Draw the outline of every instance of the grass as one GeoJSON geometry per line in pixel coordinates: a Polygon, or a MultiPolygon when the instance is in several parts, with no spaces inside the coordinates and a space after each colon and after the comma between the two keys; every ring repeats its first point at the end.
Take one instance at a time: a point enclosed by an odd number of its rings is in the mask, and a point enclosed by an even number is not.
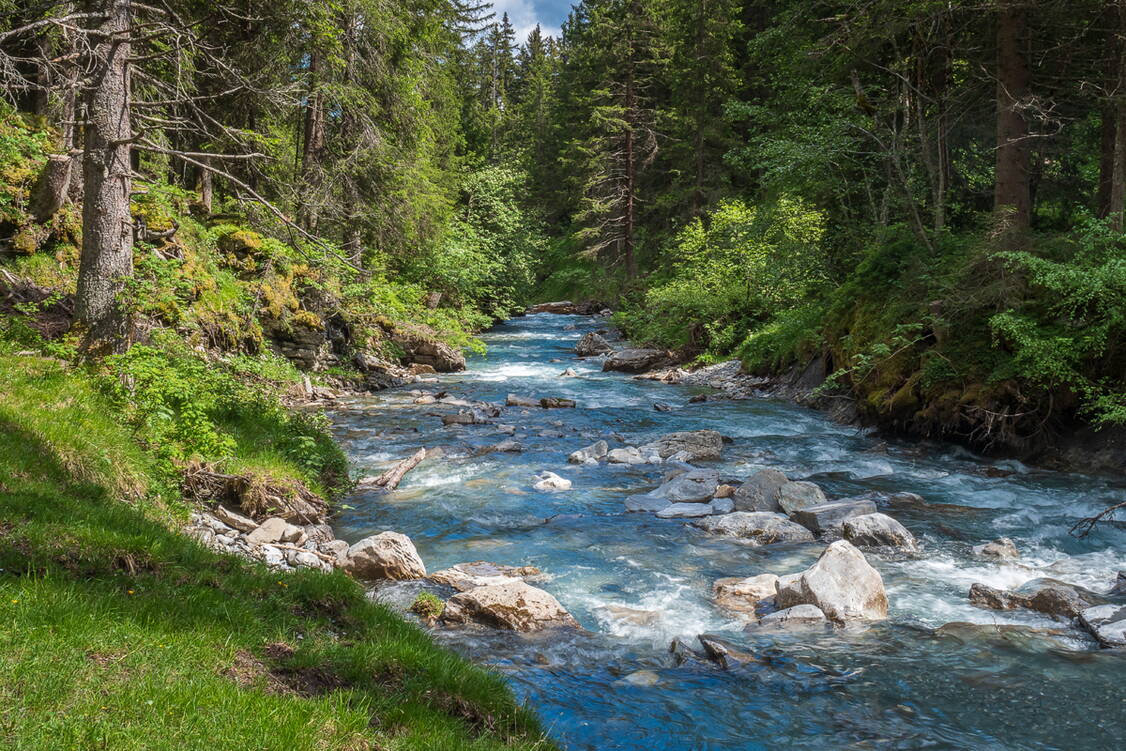
{"type": "Polygon", "coordinates": [[[0,404],[0,747],[26,751],[164,749],[344,749],[550,749],[533,714],[517,705],[502,679],[436,646],[424,632],[366,598],[360,586],[342,573],[298,572],[279,576],[259,565],[210,552],[175,530],[187,513],[156,469],[160,463],[134,442],[131,432],[89,381],[49,358],[0,356],[0,380],[6,385],[0,404]]]}

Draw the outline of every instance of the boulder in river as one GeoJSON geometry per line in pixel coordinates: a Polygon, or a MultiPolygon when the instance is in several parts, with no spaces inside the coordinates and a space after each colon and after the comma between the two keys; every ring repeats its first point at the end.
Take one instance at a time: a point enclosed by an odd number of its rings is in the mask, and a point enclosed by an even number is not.
{"type": "Polygon", "coordinates": [[[709,533],[734,537],[747,540],[759,545],[765,545],[786,542],[808,542],[814,539],[812,534],[805,528],[791,521],[781,514],[766,512],[736,512],[728,514],[708,517],[692,524],[709,533]]]}
{"type": "Polygon", "coordinates": [[[731,513],[735,510],[733,498],[728,497],[715,497],[710,503],[714,514],[727,514],[731,513]]]}
{"type": "Polygon", "coordinates": [[[476,587],[451,597],[447,602],[441,617],[442,622],[449,625],[457,625],[474,623],[491,627],[521,632],[529,632],[554,627],[578,627],[578,623],[550,593],[519,580],[476,587]]]}
{"type": "Polygon", "coordinates": [[[1076,618],[1089,607],[1106,603],[1102,597],[1083,588],[1050,579],[1027,582],[1017,591],[1028,596],[1027,608],[1056,617],[1065,619],[1076,618]]]}
{"type": "Polygon", "coordinates": [[[546,397],[540,399],[539,404],[540,407],[546,409],[569,408],[576,408],[576,403],[574,400],[557,397],[546,397]]]}
{"type": "Polygon", "coordinates": [[[720,460],[723,448],[723,439],[721,434],[713,430],[698,430],[696,431],[683,431],[666,434],[655,440],[640,447],[642,453],[655,453],[663,459],[668,459],[682,453],[687,454],[686,461],[720,460]]]}
{"type": "Polygon", "coordinates": [[[739,511],[770,512],[776,512],[781,510],[778,501],[778,495],[781,488],[789,481],[785,474],[775,469],[762,469],[748,477],[736,491],[734,495],[735,509],[739,511]]]}
{"type": "Polygon", "coordinates": [[[968,596],[970,603],[978,607],[999,610],[1009,610],[1028,607],[1028,598],[1010,591],[995,588],[979,583],[974,583],[970,588],[968,596]]]}
{"type": "Polygon", "coordinates": [[[1084,609],[1079,615],[1079,622],[1103,647],[1110,648],[1126,647],[1126,606],[1119,604],[1104,604],[1084,609]]]}
{"type": "Polygon", "coordinates": [[[606,457],[607,461],[612,464],[644,464],[647,460],[636,447],[616,448],[607,452],[606,457]]]}
{"type": "Polygon", "coordinates": [[[628,348],[613,353],[608,356],[603,365],[603,371],[617,371],[631,373],[640,373],[649,369],[666,358],[666,354],[663,350],[639,348],[628,348]]]}
{"type": "Polygon", "coordinates": [[[578,377],[579,374],[572,368],[567,368],[559,374],[560,377],[569,378],[573,378],[578,377]]]}
{"type": "Polygon", "coordinates": [[[608,443],[604,440],[600,440],[591,445],[573,452],[568,456],[568,461],[572,463],[581,464],[585,462],[589,459],[597,460],[606,457],[609,450],[608,443]]]}
{"type": "Polygon", "coordinates": [[[591,332],[584,335],[576,345],[575,350],[576,354],[581,357],[588,357],[606,354],[613,352],[613,347],[605,338],[595,332],[591,332]]]}
{"type": "Polygon", "coordinates": [[[450,587],[459,591],[466,591],[482,586],[486,586],[520,580],[530,577],[542,575],[542,570],[532,566],[517,567],[483,561],[456,564],[453,567],[436,572],[429,576],[430,580],[450,587]]]}
{"type": "Polygon", "coordinates": [[[778,490],[778,505],[785,514],[792,514],[801,509],[826,503],[827,499],[821,488],[812,482],[802,481],[790,481],[781,486],[778,490]]]}
{"type": "Polygon", "coordinates": [[[756,623],[749,626],[748,630],[759,628],[807,628],[827,625],[827,618],[821,609],[811,604],[800,604],[771,613],[765,616],[756,623]]]}
{"type": "Polygon", "coordinates": [[[659,487],[652,493],[675,503],[687,502],[692,503],[704,503],[712,499],[719,484],[719,474],[716,470],[704,469],[693,469],[688,471],[677,474],[659,487]]]}
{"type": "Polygon", "coordinates": [[[533,488],[540,491],[564,491],[572,489],[572,481],[549,471],[545,471],[537,475],[537,481],[534,483],[533,488]]]}
{"type": "Polygon", "coordinates": [[[732,612],[754,614],[757,603],[775,597],[779,577],[773,574],[767,573],[745,578],[732,577],[716,580],[713,585],[713,599],[719,607],[732,612]]]}
{"type": "Polygon", "coordinates": [[[409,537],[395,532],[386,531],[379,534],[367,537],[351,545],[344,555],[343,569],[359,579],[374,580],[386,579],[395,580],[411,580],[426,577],[426,569],[413,544],[409,537]]]}
{"type": "Polygon", "coordinates": [[[917,544],[913,534],[897,520],[882,513],[870,513],[846,519],[843,524],[843,535],[846,540],[859,547],[887,547],[907,551],[917,550],[917,544]]]}
{"type": "Polygon", "coordinates": [[[791,519],[805,527],[815,534],[823,535],[827,533],[840,531],[845,521],[851,518],[876,513],[876,505],[869,499],[843,499],[799,509],[791,513],[791,519]]]}
{"type": "Polygon", "coordinates": [[[515,394],[508,394],[506,398],[506,406],[532,408],[540,406],[540,401],[532,397],[527,397],[515,394]]]}
{"type": "Polygon", "coordinates": [[[876,620],[887,618],[888,602],[882,578],[878,571],[869,564],[863,554],[847,540],[840,540],[829,545],[814,564],[802,573],[796,582],[779,583],[779,592],[785,585],[791,591],[796,588],[799,602],[782,602],[792,597],[779,597],[778,606],[785,607],[796,604],[809,604],[817,606],[830,620],[838,623],[853,620],[876,620]]]}
{"type": "Polygon", "coordinates": [[[672,502],[655,513],[660,518],[668,519],[673,518],[696,518],[714,515],[715,512],[710,503],[690,502],[672,502]]]}
{"type": "Polygon", "coordinates": [[[1020,554],[1014,542],[1009,538],[1003,537],[987,543],[973,547],[973,553],[978,556],[1007,560],[1020,559],[1020,554]]]}

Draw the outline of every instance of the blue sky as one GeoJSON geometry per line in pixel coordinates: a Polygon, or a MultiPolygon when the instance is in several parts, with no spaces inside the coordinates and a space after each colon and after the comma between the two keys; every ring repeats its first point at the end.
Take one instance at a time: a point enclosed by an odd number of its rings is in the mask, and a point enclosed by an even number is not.
{"type": "Polygon", "coordinates": [[[538,22],[545,34],[558,36],[560,27],[571,8],[572,0],[492,0],[495,11],[499,19],[502,13],[507,12],[516,32],[518,42],[522,43],[530,32],[538,22]]]}

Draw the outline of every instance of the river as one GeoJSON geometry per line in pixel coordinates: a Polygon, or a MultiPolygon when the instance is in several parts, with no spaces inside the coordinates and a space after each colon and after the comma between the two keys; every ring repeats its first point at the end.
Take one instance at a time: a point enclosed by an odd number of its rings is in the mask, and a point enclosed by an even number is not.
{"type": "MultiPolygon", "coordinates": [[[[484,335],[488,353],[471,358],[467,370],[439,381],[354,399],[332,414],[336,433],[359,470],[372,474],[420,446],[445,448],[444,458],[423,462],[394,493],[358,493],[334,526],[350,542],[387,529],[409,534],[430,571],[473,560],[540,567],[548,576],[542,584],[586,627],[584,632],[549,637],[439,628],[433,634],[448,646],[505,674],[514,691],[538,711],[553,738],[570,750],[873,749],[1105,749],[1126,747],[1126,654],[1100,649],[1077,629],[1030,611],[984,611],[969,604],[966,593],[973,582],[1010,588],[1039,577],[1050,577],[1104,592],[1126,566],[1126,528],[1105,526],[1083,540],[1068,535],[1072,522],[1126,497],[1123,479],[1041,471],[1012,461],[989,461],[953,445],[892,440],[833,422],[813,411],[774,399],[686,402],[705,389],[666,385],[601,371],[601,360],[577,360],[572,349],[583,333],[605,325],[605,319],[541,314],[505,322],[484,335]],[[714,579],[800,571],[816,559],[824,543],[756,547],[706,535],[686,522],[624,511],[623,498],[659,485],[661,466],[568,465],[568,453],[614,435],[635,446],[668,431],[714,428],[732,439],[717,466],[725,477],[741,478],[766,465],[820,484],[832,499],[873,491],[918,493],[931,506],[888,510],[920,539],[919,556],[866,553],[885,579],[890,604],[888,621],[838,630],[745,634],[742,622],[716,608],[709,598],[714,579]],[[414,404],[411,387],[503,404],[507,393],[574,398],[578,409],[507,409],[495,422],[515,425],[524,453],[480,453],[507,437],[493,425],[443,426],[438,415],[456,408],[414,404]],[[726,672],[709,663],[677,663],[667,649],[671,638],[719,633],[757,658],[726,672]],[[1014,539],[1023,556],[1013,563],[975,558],[970,546],[1004,535],[1014,539]],[[534,474],[547,469],[573,481],[572,491],[552,493],[533,491],[534,474]],[[669,413],[654,410],[655,401],[674,405],[669,413]],[[643,618],[620,607],[652,612],[643,618]],[[580,377],[559,377],[570,366],[580,377]]],[[[376,593],[391,604],[410,604],[420,584],[400,584],[376,593]]]]}

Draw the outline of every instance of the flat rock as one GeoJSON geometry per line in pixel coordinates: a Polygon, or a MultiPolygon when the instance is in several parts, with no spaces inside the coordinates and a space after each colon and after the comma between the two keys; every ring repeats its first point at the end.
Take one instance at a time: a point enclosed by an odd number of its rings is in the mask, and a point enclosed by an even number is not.
{"type": "Polygon", "coordinates": [[[790,518],[816,534],[823,534],[840,531],[845,521],[851,518],[876,513],[876,506],[871,500],[863,499],[844,499],[798,509],[792,512],[790,518]]]}
{"type": "Polygon", "coordinates": [[[671,505],[673,503],[662,497],[655,496],[649,493],[628,496],[625,501],[625,507],[628,512],[659,512],[671,505]]]}
{"type": "Polygon", "coordinates": [[[723,447],[723,440],[721,434],[713,430],[699,430],[697,431],[680,431],[664,435],[657,439],[640,447],[643,453],[655,453],[663,459],[668,459],[679,454],[686,454],[684,461],[700,461],[717,460],[721,458],[723,447]]]}
{"type": "Polygon", "coordinates": [[[719,483],[719,474],[717,470],[701,469],[694,469],[677,474],[651,493],[674,503],[703,503],[713,498],[719,483]]]}
{"type": "Polygon", "coordinates": [[[1079,615],[1079,623],[1094,636],[1101,646],[1108,648],[1126,647],[1126,606],[1119,604],[1105,604],[1084,609],[1079,615]]]}
{"type": "Polygon", "coordinates": [[[714,514],[727,514],[731,513],[735,510],[733,498],[728,497],[717,497],[712,500],[710,504],[714,514]]]}
{"type": "Polygon", "coordinates": [[[596,460],[606,457],[609,451],[608,443],[604,440],[600,440],[591,445],[573,452],[568,456],[568,461],[572,463],[581,464],[590,459],[596,460]]]}
{"type": "Polygon", "coordinates": [[[508,394],[505,401],[506,406],[515,407],[535,408],[540,406],[540,401],[532,397],[527,397],[514,394],[508,394]]]}
{"type": "Polygon", "coordinates": [[[628,348],[609,354],[603,365],[603,371],[617,371],[631,373],[640,373],[649,369],[666,358],[666,354],[663,350],[640,348],[628,348]]]}
{"type": "Polygon", "coordinates": [[[735,509],[739,511],[766,512],[776,512],[781,510],[778,501],[779,490],[789,481],[785,474],[778,470],[772,469],[763,469],[753,474],[735,491],[734,498],[735,509]]]}
{"type": "Polygon", "coordinates": [[[646,459],[637,447],[626,447],[622,448],[616,448],[607,452],[606,459],[609,463],[616,464],[642,464],[646,463],[646,459]]]}
{"type": "Polygon", "coordinates": [[[827,624],[827,619],[824,613],[816,606],[809,604],[801,604],[768,614],[759,620],[757,624],[752,624],[752,628],[757,627],[787,628],[810,627],[822,626],[827,624]]]}
{"type": "Polygon", "coordinates": [[[803,481],[791,481],[786,483],[779,488],[777,497],[778,505],[784,513],[791,514],[802,509],[826,503],[827,499],[820,487],[811,482],[803,481]]]}
{"type": "Polygon", "coordinates": [[[447,602],[441,617],[443,623],[453,625],[474,623],[491,627],[521,632],[529,632],[554,627],[578,627],[578,623],[551,594],[521,581],[512,581],[477,587],[451,597],[447,602]]]}
{"type": "Polygon", "coordinates": [[[710,503],[688,502],[671,502],[655,514],[660,518],[695,518],[709,516],[715,513],[710,503]]]}
{"type": "Polygon", "coordinates": [[[343,567],[347,572],[360,579],[375,580],[385,579],[396,580],[412,580],[426,577],[425,567],[409,537],[399,533],[387,531],[363,539],[351,545],[345,553],[343,567]]]}
{"type": "Polygon", "coordinates": [[[766,512],[738,512],[708,517],[692,523],[708,533],[734,537],[747,540],[759,545],[765,545],[786,542],[808,542],[814,539],[812,534],[805,528],[791,521],[781,514],[766,512]]]}
{"type": "Polygon", "coordinates": [[[574,400],[557,397],[546,397],[539,400],[539,407],[546,409],[571,408],[578,406],[574,400]]]}
{"type": "Polygon", "coordinates": [[[917,543],[910,531],[894,518],[881,513],[871,513],[846,519],[843,524],[843,535],[846,540],[859,547],[888,547],[908,551],[916,551],[917,543]]]}
{"type": "Polygon", "coordinates": [[[246,533],[252,532],[259,526],[257,522],[243,515],[233,511],[221,505],[217,505],[213,511],[214,516],[227,525],[241,532],[246,533]]]}
{"type": "Polygon", "coordinates": [[[295,542],[305,533],[300,527],[293,525],[278,517],[270,517],[246,536],[247,543],[251,545],[284,542],[295,542]]]}
{"type": "Polygon", "coordinates": [[[529,566],[517,567],[483,561],[456,564],[456,566],[433,573],[428,577],[431,581],[448,586],[461,592],[479,587],[511,582],[542,574],[539,568],[529,566]]]}

